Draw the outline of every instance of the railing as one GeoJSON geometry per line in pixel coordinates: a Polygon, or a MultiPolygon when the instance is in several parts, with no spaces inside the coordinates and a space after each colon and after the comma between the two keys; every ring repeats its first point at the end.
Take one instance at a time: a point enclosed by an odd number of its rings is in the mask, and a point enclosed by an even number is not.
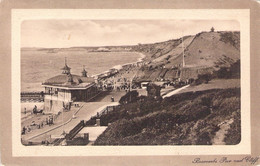
{"type": "Polygon", "coordinates": [[[112,106],[107,106],[103,109],[100,111],[99,110],[99,115],[107,114],[107,113],[111,111],[115,111],[115,110],[120,108],[120,105],[114,105],[112,106]]]}
{"type": "Polygon", "coordinates": [[[57,146],[61,144],[61,142],[65,139],[63,138],[58,138],[60,139],[56,139],[52,142],[53,146],[57,146]]]}
{"type": "Polygon", "coordinates": [[[44,92],[22,92],[20,93],[21,99],[21,101],[25,102],[28,101],[36,101],[43,102],[44,100],[44,92]]]}
{"type": "Polygon", "coordinates": [[[81,120],[67,135],[65,137],[66,140],[72,140],[81,130],[81,129],[85,127],[85,125],[84,120],[81,120]]]}

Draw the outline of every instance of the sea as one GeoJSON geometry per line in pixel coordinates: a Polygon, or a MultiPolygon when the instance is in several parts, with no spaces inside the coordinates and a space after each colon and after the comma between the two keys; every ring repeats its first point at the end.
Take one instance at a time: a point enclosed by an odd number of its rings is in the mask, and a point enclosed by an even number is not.
{"type": "Polygon", "coordinates": [[[134,62],[139,61],[143,58],[143,54],[138,53],[134,52],[89,52],[86,50],[64,50],[60,51],[52,52],[45,50],[32,49],[26,50],[21,49],[21,92],[27,92],[42,91],[44,90],[41,84],[47,79],[60,74],[62,72],[61,68],[63,68],[65,63],[65,56],[67,60],[67,64],[71,69],[72,74],[80,75],[84,65],[87,71],[89,76],[95,75],[101,73],[110,69],[116,66],[134,62]]]}

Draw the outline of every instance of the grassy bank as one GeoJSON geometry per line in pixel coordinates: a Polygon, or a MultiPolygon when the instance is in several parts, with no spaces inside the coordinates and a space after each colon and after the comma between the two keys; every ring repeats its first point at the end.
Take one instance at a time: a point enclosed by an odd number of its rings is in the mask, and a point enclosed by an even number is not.
{"type": "Polygon", "coordinates": [[[241,138],[240,131],[240,88],[234,88],[230,89],[217,89],[202,91],[183,93],[168,98],[156,100],[149,98],[141,98],[137,101],[133,103],[123,104],[120,108],[101,116],[100,118],[103,125],[110,124],[103,134],[101,134],[95,142],[94,145],[175,145],[208,145],[212,144],[216,134],[220,129],[222,122],[232,119],[233,123],[231,123],[229,129],[221,141],[225,144],[238,144],[241,138]]]}

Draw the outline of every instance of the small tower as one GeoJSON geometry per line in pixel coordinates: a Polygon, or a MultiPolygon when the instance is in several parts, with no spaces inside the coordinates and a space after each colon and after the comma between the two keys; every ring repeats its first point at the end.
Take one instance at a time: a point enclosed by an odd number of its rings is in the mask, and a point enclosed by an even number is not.
{"type": "Polygon", "coordinates": [[[211,32],[214,32],[215,30],[213,26],[211,29],[211,32]]]}
{"type": "Polygon", "coordinates": [[[87,75],[87,71],[85,70],[85,66],[83,66],[82,77],[89,77],[87,75]]]}
{"type": "Polygon", "coordinates": [[[63,74],[68,74],[66,75],[70,74],[70,70],[71,68],[67,66],[67,60],[65,56],[65,65],[62,69],[61,67],[62,73],[63,74]]]}

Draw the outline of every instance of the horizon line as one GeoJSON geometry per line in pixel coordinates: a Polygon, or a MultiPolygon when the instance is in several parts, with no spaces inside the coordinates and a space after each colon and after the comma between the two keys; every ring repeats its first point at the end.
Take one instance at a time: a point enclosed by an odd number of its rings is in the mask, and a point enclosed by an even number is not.
{"type": "MultiPolygon", "coordinates": [[[[142,43],[134,44],[114,45],[107,45],[91,46],[78,46],[62,47],[52,47],[30,46],[20,47],[20,49],[30,48],[34,48],[51,49],[57,49],[68,48],[66,49],[73,48],[88,48],[92,47],[96,48],[101,47],[123,47],[138,46],[139,44],[143,45],[150,44],[155,44],[169,41],[174,40],[179,40],[184,37],[191,36],[196,36],[197,34],[204,33],[208,33],[212,31],[202,31],[194,35],[185,35],[181,37],[174,39],[170,39],[162,41],[160,41],[149,43],[142,43]]],[[[233,30],[229,30],[225,31],[213,31],[216,32],[240,32],[240,30],[236,30],[232,31],[233,30]]]]}

